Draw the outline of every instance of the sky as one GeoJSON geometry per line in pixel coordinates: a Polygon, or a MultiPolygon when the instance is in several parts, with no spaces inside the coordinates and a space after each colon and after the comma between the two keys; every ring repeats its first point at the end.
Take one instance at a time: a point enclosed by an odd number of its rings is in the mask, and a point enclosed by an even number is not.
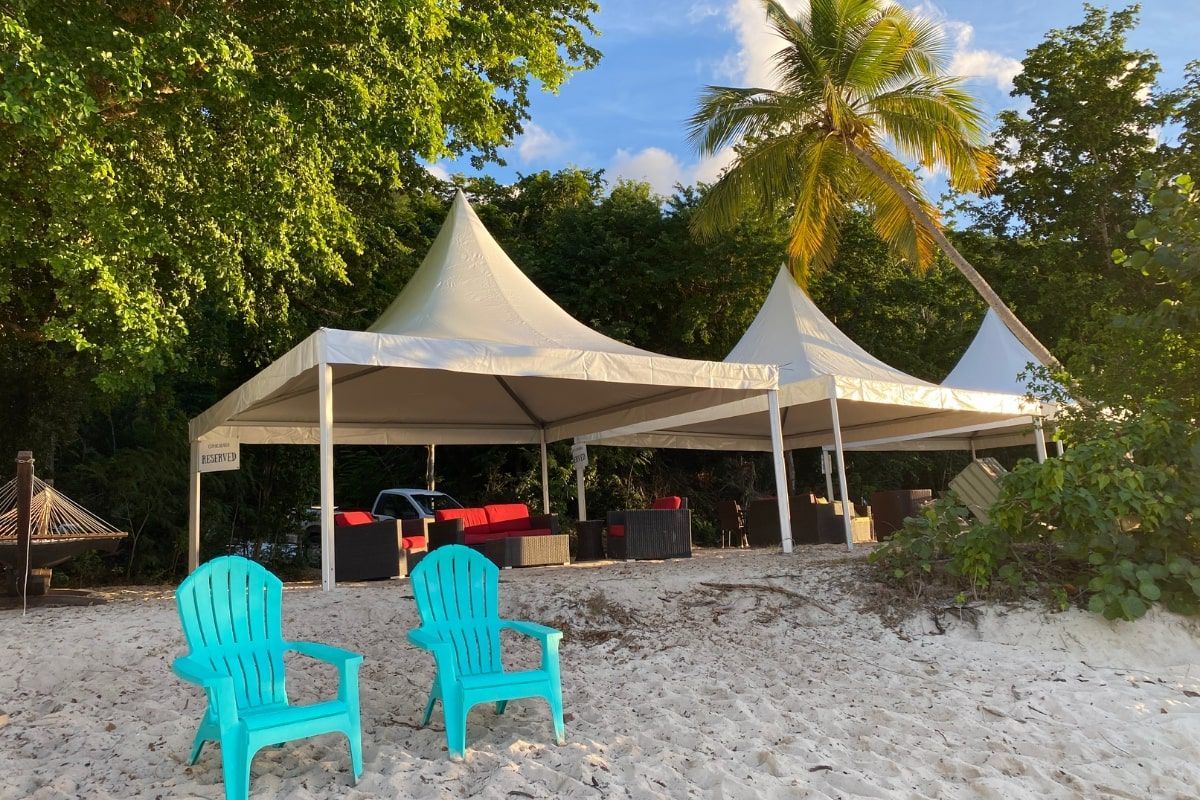
{"type": "MultiPolygon", "coordinates": [[[[729,160],[729,152],[699,160],[685,137],[686,122],[704,85],[758,86],[767,83],[768,59],[780,46],[767,26],[759,0],[600,0],[601,10],[593,19],[600,33],[593,42],[604,54],[598,67],[575,75],[555,94],[535,94],[524,133],[503,153],[508,165],[489,165],[482,171],[506,182],[520,175],[572,166],[603,169],[610,182],[620,178],[646,179],[660,193],[669,194],[674,184],[714,180],[729,160]]],[[[940,22],[953,46],[952,72],[966,77],[989,115],[1018,104],[1008,93],[1026,51],[1039,43],[1048,30],[1077,24],[1083,17],[1082,0],[945,0],[937,1],[905,4],[940,22]]],[[[1141,23],[1130,39],[1131,47],[1156,51],[1163,65],[1160,86],[1178,87],[1187,61],[1200,58],[1200,0],[1142,0],[1141,23]]],[[[432,165],[435,174],[476,174],[465,159],[432,165]]],[[[936,179],[928,190],[937,197],[936,179]]]]}

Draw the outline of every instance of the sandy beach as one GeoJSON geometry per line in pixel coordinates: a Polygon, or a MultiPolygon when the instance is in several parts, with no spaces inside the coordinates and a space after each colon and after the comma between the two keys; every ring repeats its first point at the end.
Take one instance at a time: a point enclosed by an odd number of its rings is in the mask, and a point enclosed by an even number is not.
{"type": "MultiPolygon", "coordinates": [[[[898,625],[880,617],[861,554],[826,546],[803,548],[794,558],[771,552],[699,551],[694,559],[661,563],[612,563],[502,572],[501,601],[506,616],[540,621],[563,628],[562,664],[568,744],[553,745],[546,707],[538,701],[515,701],[503,717],[481,706],[470,714],[466,762],[447,760],[440,709],[426,730],[417,726],[434,665],[403,638],[416,619],[407,581],[350,585],[328,595],[310,586],[290,586],[283,601],[287,637],[323,641],[362,652],[363,780],[351,787],[345,740],[328,735],[261,752],[254,762],[250,796],[297,798],[688,798],[1192,798],[1200,794],[1200,623],[1157,611],[1137,624],[1108,623],[1078,610],[1056,615],[1030,609],[990,609],[970,619],[919,614],[898,625]]],[[[202,693],[172,676],[169,662],[184,650],[170,589],[111,589],[105,606],[0,613],[0,798],[223,798],[218,747],[210,745],[194,768],[183,764],[203,705],[202,693]]],[[[309,702],[336,690],[332,670],[297,658],[289,663],[288,688],[294,702],[309,702]]],[[[536,659],[535,644],[513,639],[506,654],[515,667],[536,659]]]]}

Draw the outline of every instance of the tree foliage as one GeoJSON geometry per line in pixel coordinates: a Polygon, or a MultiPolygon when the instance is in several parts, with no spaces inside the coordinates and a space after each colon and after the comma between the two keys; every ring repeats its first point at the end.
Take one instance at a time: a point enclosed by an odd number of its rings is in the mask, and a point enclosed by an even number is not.
{"type": "Polygon", "coordinates": [[[64,344],[89,358],[102,388],[117,389],[147,380],[175,355],[199,303],[207,303],[255,328],[288,321],[295,296],[322,284],[351,282],[347,261],[369,245],[359,192],[388,192],[424,180],[418,160],[472,153],[478,162],[498,159],[498,149],[520,132],[535,82],[553,91],[572,71],[593,66],[599,54],[586,42],[595,5],[589,0],[530,0],[517,3],[473,4],[361,2],[251,3],[20,2],[0,9],[0,191],[7,200],[0,212],[0,324],[5,337],[64,344]]]}

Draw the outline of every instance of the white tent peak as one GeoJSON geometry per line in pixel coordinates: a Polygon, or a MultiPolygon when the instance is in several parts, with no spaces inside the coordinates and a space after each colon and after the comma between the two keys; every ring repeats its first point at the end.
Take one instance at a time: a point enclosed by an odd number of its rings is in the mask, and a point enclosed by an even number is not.
{"type": "Polygon", "coordinates": [[[973,340],[954,368],[941,383],[943,387],[999,392],[1023,395],[1029,392],[1028,380],[1019,377],[1031,363],[1036,365],[1039,361],[1013,334],[993,310],[989,308],[973,340]]]}
{"type": "Polygon", "coordinates": [[[554,347],[614,353],[649,355],[645,351],[612,339],[577,321],[545,294],[514,263],[485,228],[460,188],[455,194],[446,219],[421,266],[383,314],[368,328],[368,332],[440,339],[467,340],[543,348],[554,347]]]}
{"type": "Polygon", "coordinates": [[[829,320],[793,278],[785,265],[780,270],[771,289],[758,314],[742,338],[725,359],[729,362],[774,364],[780,366],[780,384],[784,385],[823,376],[835,376],[929,386],[926,382],[892,367],[867,352],[829,320]]]}

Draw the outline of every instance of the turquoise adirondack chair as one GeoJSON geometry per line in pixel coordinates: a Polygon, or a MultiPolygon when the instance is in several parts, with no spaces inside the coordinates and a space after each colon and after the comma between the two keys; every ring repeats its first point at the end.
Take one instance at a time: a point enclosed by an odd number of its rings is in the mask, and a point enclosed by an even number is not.
{"type": "Polygon", "coordinates": [[[408,632],[410,643],[433,654],[437,669],[421,725],[428,724],[436,701],[442,700],[449,754],[457,759],[465,757],[466,720],[472,705],[494,701],[497,714],[502,714],[509,700],[532,697],[543,697],[550,706],[556,742],[565,742],[559,660],[560,631],[536,623],[501,619],[498,614],[498,569],[487,557],[463,545],[444,545],[429,553],[412,572],[411,581],[421,626],[408,632]],[[502,668],[500,631],[507,629],[540,640],[542,656],[541,669],[510,672],[502,668]]]}
{"type": "Polygon", "coordinates": [[[363,656],[327,645],[284,640],[282,633],[282,582],[262,566],[241,557],[229,556],[207,562],[181,584],[174,595],[190,653],[173,661],[173,671],[184,680],[204,688],[208,705],[195,737],[188,764],[195,764],[206,741],[220,742],[226,800],[244,800],[248,797],[251,760],[262,747],[334,731],[347,735],[355,783],[362,773],[358,675],[363,656]],[[285,685],[283,654],[290,650],[337,666],[340,679],[337,699],[303,706],[289,706],[285,685]]]}

